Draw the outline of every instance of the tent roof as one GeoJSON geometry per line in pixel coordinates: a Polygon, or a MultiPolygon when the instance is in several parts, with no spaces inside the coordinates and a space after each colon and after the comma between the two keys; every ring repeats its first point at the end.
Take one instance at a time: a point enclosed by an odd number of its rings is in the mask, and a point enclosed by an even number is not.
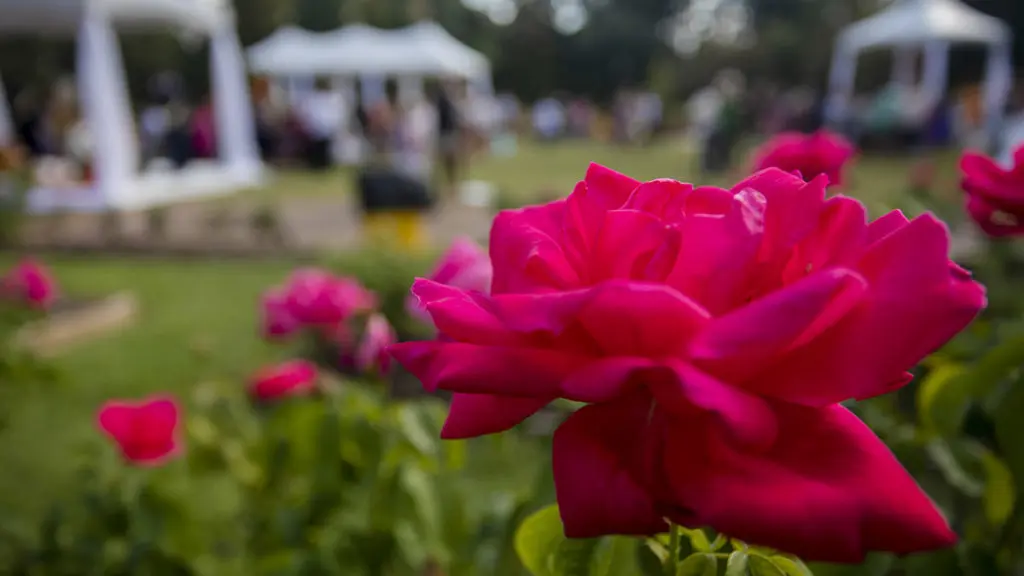
{"type": "Polygon", "coordinates": [[[906,45],[918,45],[933,40],[941,40],[959,43],[1000,44],[1009,42],[1012,36],[1009,26],[1000,20],[980,12],[963,4],[958,0],[895,0],[893,5],[872,16],[852,24],[841,33],[840,42],[845,48],[856,51],[879,47],[906,45]]]}
{"type": "Polygon", "coordinates": [[[125,29],[176,27],[188,29],[209,30],[230,19],[232,14],[229,4],[223,0],[0,0],[0,34],[7,33],[28,34],[51,33],[73,34],[87,12],[94,11],[107,14],[118,28],[125,29]]]}
{"type": "Polygon", "coordinates": [[[284,28],[249,49],[248,55],[253,70],[262,73],[285,75],[355,75],[366,74],[411,75],[450,75],[473,77],[486,75],[490,69],[489,61],[484,55],[461,43],[435,22],[425,21],[400,29],[386,30],[360,24],[346,26],[333,31],[316,33],[294,28],[284,28]]]}

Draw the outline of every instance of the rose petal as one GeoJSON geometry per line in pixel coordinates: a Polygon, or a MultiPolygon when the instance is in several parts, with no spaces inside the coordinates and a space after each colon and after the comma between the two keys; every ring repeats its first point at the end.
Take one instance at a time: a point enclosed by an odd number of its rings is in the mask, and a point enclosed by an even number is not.
{"type": "Polygon", "coordinates": [[[598,164],[590,163],[585,177],[588,193],[592,200],[605,210],[612,210],[620,208],[626,201],[630,195],[641,183],[637,180],[598,164]]]}
{"type": "Polygon", "coordinates": [[[492,294],[563,290],[575,287],[579,284],[578,274],[572,267],[562,247],[566,201],[560,200],[546,205],[503,211],[495,219],[491,231],[490,256],[494,269],[492,284],[492,294]]]}
{"type": "Polygon", "coordinates": [[[774,441],[777,431],[777,424],[774,414],[767,402],[740,389],[720,381],[688,364],[671,360],[667,364],[668,370],[651,372],[644,378],[660,405],[667,411],[686,418],[692,411],[691,406],[714,414],[730,436],[739,443],[757,448],[769,447],[774,441]]]}
{"type": "Polygon", "coordinates": [[[649,459],[653,446],[647,425],[652,405],[650,397],[641,392],[613,403],[589,405],[575,412],[555,431],[552,456],[556,494],[566,536],[572,538],[590,538],[609,534],[650,535],[666,531],[667,526],[645,487],[645,475],[650,468],[649,459]]]}
{"type": "Polygon", "coordinates": [[[715,436],[695,443],[686,429],[667,433],[665,466],[679,504],[693,511],[700,521],[716,530],[749,543],[766,546],[810,560],[859,563],[868,551],[883,551],[903,554],[952,546],[957,538],[930,500],[879,439],[864,424],[843,407],[837,405],[821,409],[809,409],[792,406],[778,406],[779,436],[770,450],[758,453],[738,449],[731,443],[715,436]]]}
{"type": "Polygon", "coordinates": [[[969,324],[985,304],[984,287],[951,269],[947,256],[949,239],[945,225],[926,214],[870,246],[858,268],[871,287],[858,306],[837,323],[812,341],[788,354],[758,378],[757,390],[771,390],[773,396],[804,404],[820,406],[851,398],[865,398],[891,391],[890,384],[969,324]]]}
{"type": "MultiPolygon", "coordinates": [[[[868,289],[867,282],[858,274],[850,270],[836,268],[810,275],[780,290],[771,293],[725,315],[712,320],[690,345],[690,355],[699,365],[712,373],[722,375],[735,382],[745,382],[789,349],[811,340],[840,319],[858,303],[868,289]]],[[[758,393],[772,395],[772,390],[758,389],[758,393]]]]}
{"type": "Polygon", "coordinates": [[[455,392],[549,399],[560,396],[560,385],[565,378],[591,361],[590,357],[537,349],[478,346],[469,344],[442,342],[407,342],[393,345],[387,350],[407,370],[420,379],[426,389],[432,391],[439,389],[455,392]]]}
{"type": "Polygon", "coordinates": [[[748,192],[734,195],[727,214],[691,214],[680,223],[681,243],[678,260],[665,282],[701,304],[713,314],[718,314],[732,307],[743,295],[749,268],[754,261],[760,247],[763,231],[762,208],[748,192]]]}
{"type": "Polygon", "coordinates": [[[664,225],[660,219],[648,213],[636,210],[618,210],[605,213],[601,231],[590,255],[587,280],[592,283],[613,279],[642,279],[647,271],[647,267],[656,253],[668,242],[672,231],[664,225]]]}
{"type": "Polygon", "coordinates": [[[522,398],[479,394],[461,394],[457,393],[452,396],[448,415],[441,432],[442,439],[465,439],[505,431],[514,427],[546,406],[551,399],[522,398]]]}

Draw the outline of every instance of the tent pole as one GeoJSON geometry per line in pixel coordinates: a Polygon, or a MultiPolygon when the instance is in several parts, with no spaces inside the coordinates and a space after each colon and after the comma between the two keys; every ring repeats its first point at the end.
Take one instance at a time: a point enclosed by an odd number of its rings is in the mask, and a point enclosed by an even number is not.
{"type": "Polygon", "coordinates": [[[10,146],[16,142],[16,137],[14,123],[10,109],[8,105],[6,92],[1,76],[0,78],[0,147],[10,146]]]}
{"type": "Polygon", "coordinates": [[[1012,81],[1012,63],[1011,46],[1009,42],[1004,42],[990,47],[987,60],[985,81],[983,91],[984,115],[984,128],[988,146],[994,150],[999,144],[999,138],[1006,105],[1009,97],[1012,81]]]}
{"type": "Polygon", "coordinates": [[[848,119],[849,109],[849,103],[854,91],[857,61],[857,52],[847,48],[840,38],[835,45],[830,69],[829,86],[829,95],[826,102],[825,116],[827,124],[836,127],[844,126],[848,119]]]}
{"type": "Polygon", "coordinates": [[[128,195],[135,191],[128,189],[138,170],[138,155],[131,112],[119,45],[109,17],[95,8],[87,12],[81,24],[78,37],[76,70],[79,96],[92,141],[92,160],[96,176],[94,184],[106,208],[116,208],[135,203],[128,195]]]}
{"type": "Polygon", "coordinates": [[[211,85],[216,124],[217,145],[221,160],[246,181],[258,179],[261,165],[255,134],[255,122],[250,91],[247,85],[243,53],[236,32],[233,18],[228,18],[213,31],[211,38],[211,85]]]}

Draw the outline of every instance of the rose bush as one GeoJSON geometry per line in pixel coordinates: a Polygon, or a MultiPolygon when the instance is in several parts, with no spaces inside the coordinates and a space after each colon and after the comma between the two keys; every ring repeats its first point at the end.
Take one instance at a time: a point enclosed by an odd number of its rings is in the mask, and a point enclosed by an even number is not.
{"type": "Polygon", "coordinates": [[[810,181],[822,175],[828,177],[828,186],[842,186],[844,170],[856,153],[855,147],[841,135],[822,130],[811,134],[788,132],[774,136],[754,152],[753,161],[754,171],[770,168],[778,168],[787,172],[798,172],[805,180],[810,181]]]}
{"type": "Polygon", "coordinates": [[[872,549],[904,553],[951,546],[956,538],[941,514],[880,440],[839,402],[888,393],[911,381],[907,371],[963,329],[985,305],[984,289],[948,259],[949,231],[929,214],[910,221],[897,211],[868,223],[862,204],[848,197],[825,198],[826,177],[805,181],[780,170],[764,170],[727,191],[664,180],[643,183],[595,165],[567,199],[499,214],[492,230],[490,251],[494,272],[491,294],[471,292],[421,279],[412,288],[440,332],[438,341],[402,343],[391,347],[395,358],[431,388],[455,392],[442,435],[458,439],[507,430],[558,397],[588,403],[561,426],[554,437],[554,481],[567,536],[662,533],[669,525],[709,526],[738,539],[819,560],[857,562],[872,549]]]}
{"type": "Polygon", "coordinates": [[[1012,166],[1006,167],[1001,166],[993,159],[981,153],[969,152],[962,156],[960,167],[963,175],[962,186],[967,198],[967,213],[986,234],[996,238],[1018,236],[1024,233],[1024,147],[1015,150],[1012,166]]]}

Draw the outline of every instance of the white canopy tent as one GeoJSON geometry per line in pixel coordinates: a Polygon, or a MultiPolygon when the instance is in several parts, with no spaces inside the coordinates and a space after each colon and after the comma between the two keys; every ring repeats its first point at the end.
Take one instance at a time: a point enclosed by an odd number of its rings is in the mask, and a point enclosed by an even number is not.
{"type": "Polygon", "coordinates": [[[293,28],[282,28],[260,43],[249,48],[248,55],[251,68],[255,72],[278,78],[321,76],[341,78],[393,76],[399,78],[406,91],[415,90],[425,76],[457,77],[466,79],[488,91],[490,86],[490,63],[484,55],[460,42],[435,22],[423,21],[400,29],[386,30],[358,24],[323,33],[314,33],[293,28]]]}
{"type": "MultiPolygon", "coordinates": [[[[93,142],[95,183],[71,189],[35,188],[27,200],[31,211],[137,209],[191,198],[221,194],[260,183],[263,173],[255,138],[253,116],[246,78],[243,54],[235,30],[234,14],[223,0],[0,0],[0,34],[35,34],[44,33],[77,35],[76,79],[84,117],[93,142]],[[215,163],[193,163],[178,171],[138,173],[139,152],[115,28],[131,30],[170,28],[211,37],[211,83],[220,161],[215,163]]],[[[4,99],[0,98],[0,144],[9,143],[14,137],[4,99]]]]}
{"type": "Polygon", "coordinates": [[[973,44],[989,46],[984,95],[986,126],[990,134],[998,128],[1011,87],[1012,79],[1012,33],[1005,23],[962,4],[959,0],[895,0],[891,6],[872,16],[851,25],[839,35],[834,49],[829,88],[829,98],[826,114],[830,123],[842,123],[848,118],[854,87],[857,57],[860,53],[875,49],[894,49],[893,83],[908,87],[914,86],[916,53],[924,52],[924,67],[920,88],[923,94],[937,102],[947,89],[949,51],[952,44],[973,44]]]}

